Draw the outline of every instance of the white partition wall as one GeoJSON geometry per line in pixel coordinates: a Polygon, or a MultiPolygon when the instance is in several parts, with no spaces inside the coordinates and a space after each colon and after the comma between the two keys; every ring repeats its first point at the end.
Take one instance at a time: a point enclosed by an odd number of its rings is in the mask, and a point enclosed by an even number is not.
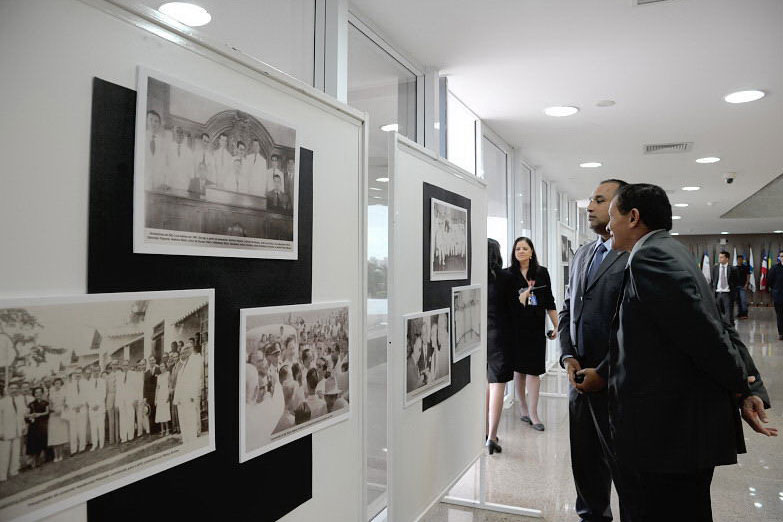
{"type": "MultiPolygon", "coordinates": [[[[312,302],[349,300],[353,305],[351,348],[351,418],[312,435],[312,498],[284,516],[282,520],[298,521],[317,520],[364,521],[363,399],[365,290],[365,134],[363,114],[267,67],[250,68],[155,24],[100,1],[61,0],[56,2],[16,0],[0,2],[0,111],[3,115],[0,131],[2,189],[0,193],[0,222],[5,224],[0,235],[0,297],[86,292],[87,282],[89,183],[93,77],[136,90],[137,65],[157,70],[267,113],[280,114],[297,129],[299,146],[313,151],[312,302]]],[[[216,432],[231,422],[236,411],[217,411],[216,432]]],[[[267,502],[261,489],[258,498],[248,498],[246,507],[267,502]]],[[[239,394],[234,388],[215,390],[221,396],[239,394]]],[[[217,446],[235,458],[237,441],[229,448],[223,447],[217,446]]],[[[237,371],[222,360],[218,371],[237,371]]],[[[299,484],[291,479],[291,489],[299,484]]]]}
{"type": "Polygon", "coordinates": [[[484,430],[484,406],[486,383],[486,286],[487,270],[486,225],[487,205],[485,184],[471,174],[441,159],[407,139],[395,134],[390,136],[389,147],[390,161],[390,252],[389,315],[390,335],[388,367],[389,485],[388,519],[401,522],[417,521],[476,460],[483,448],[484,430]],[[423,201],[425,182],[470,200],[471,240],[470,283],[482,285],[481,322],[481,349],[469,356],[470,382],[456,393],[425,410],[419,400],[405,408],[406,366],[406,346],[402,315],[423,311],[423,281],[430,276],[423,273],[424,209],[430,206],[423,201]]]}

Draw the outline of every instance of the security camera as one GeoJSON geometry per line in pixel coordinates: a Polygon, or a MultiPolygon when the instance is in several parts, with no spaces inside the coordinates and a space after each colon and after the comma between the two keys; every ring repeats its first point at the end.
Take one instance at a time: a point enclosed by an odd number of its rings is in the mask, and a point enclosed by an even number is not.
{"type": "Polygon", "coordinates": [[[734,181],[736,177],[736,173],[732,172],[731,172],[724,174],[724,180],[726,184],[732,184],[734,181]]]}

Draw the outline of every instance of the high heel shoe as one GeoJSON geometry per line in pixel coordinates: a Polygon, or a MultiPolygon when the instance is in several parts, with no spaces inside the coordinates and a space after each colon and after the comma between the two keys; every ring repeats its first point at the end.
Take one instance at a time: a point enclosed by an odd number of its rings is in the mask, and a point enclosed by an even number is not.
{"type": "Polygon", "coordinates": [[[485,445],[488,449],[490,455],[491,455],[496,452],[501,453],[502,452],[502,448],[497,442],[493,440],[488,438],[486,441],[485,445]]]}

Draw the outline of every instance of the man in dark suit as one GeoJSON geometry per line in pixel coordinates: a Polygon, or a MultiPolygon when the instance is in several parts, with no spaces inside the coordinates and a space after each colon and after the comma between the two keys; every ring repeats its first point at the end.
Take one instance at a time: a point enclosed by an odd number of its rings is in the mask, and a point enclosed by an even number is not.
{"type": "Polygon", "coordinates": [[[715,465],[736,464],[738,454],[745,450],[739,413],[757,431],[768,436],[777,435],[776,428],[765,428],[765,406],[769,407],[766,391],[750,356],[731,325],[721,320],[712,291],[684,245],[671,236],[671,206],[664,190],[654,185],[635,184],[622,187],[611,202],[609,211],[613,248],[630,252],[625,273],[622,294],[613,323],[614,337],[610,345],[609,364],[609,411],[612,448],[621,474],[619,494],[633,522],[666,520],[711,521],[710,486],[715,465]]]}
{"type": "Polygon", "coordinates": [[[771,295],[775,310],[777,322],[778,339],[783,341],[783,250],[779,250],[777,258],[777,262],[769,272],[767,281],[769,290],[771,295]]]}
{"type": "Polygon", "coordinates": [[[612,318],[622,284],[624,270],[628,253],[612,249],[612,240],[607,229],[609,204],[618,189],[627,184],[620,180],[611,179],[601,182],[593,192],[587,210],[590,227],[599,237],[596,241],[586,244],[577,250],[569,271],[569,280],[563,307],[559,315],[560,363],[567,371],[571,386],[569,390],[569,428],[572,470],[577,493],[575,508],[582,521],[611,521],[612,517],[610,502],[612,477],[608,455],[601,446],[601,437],[608,437],[608,407],[606,390],[584,395],[577,388],[582,385],[575,382],[576,373],[584,368],[598,368],[606,379],[608,370],[607,355],[612,318]]]}
{"type": "Polygon", "coordinates": [[[719,253],[719,263],[713,266],[711,276],[712,288],[715,294],[716,301],[724,321],[731,323],[733,319],[734,302],[736,301],[737,287],[739,284],[739,278],[736,267],[730,266],[729,261],[729,254],[726,250],[719,253]]]}

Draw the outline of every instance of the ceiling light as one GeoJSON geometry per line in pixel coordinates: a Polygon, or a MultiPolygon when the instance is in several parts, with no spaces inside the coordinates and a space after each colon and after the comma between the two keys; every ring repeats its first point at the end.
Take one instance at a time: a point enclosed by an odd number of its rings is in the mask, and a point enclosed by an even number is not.
{"type": "Polygon", "coordinates": [[[377,177],[375,181],[382,183],[386,183],[390,180],[389,179],[388,177],[379,177],[378,179],[377,177]]]}
{"type": "Polygon", "coordinates": [[[380,191],[381,191],[384,189],[375,187],[370,187],[369,190],[380,191]]]}
{"type": "Polygon", "coordinates": [[[765,93],[759,90],[748,90],[744,91],[739,91],[731,93],[725,96],[724,99],[726,102],[734,104],[750,102],[758,100],[764,97],[765,93]]]}
{"type": "Polygon", "coordinates": [[[676,232],[675,232],[671,232],[670,235],[675,236],[677,236],[681,234],[676,232]]]}
{"type": "Polygon", "coordinates": [[[612,100],[601,100],[596,103],[596,106],[601,107],[609,107],[613,106],[617,103],[616,102],[612,100]]]}
{"type": "Polygon", "coordinates": [[[698,163],[702,164],[706,164],[715,163],[720,161],[720,158],[716,157],[705,157],[694,160],[698,163]]]}
{"type": "Polygon", "coordinates": [[[203,8],[194,4],[183,2],[169,2],[161,5],[158,10],[162,13],[185,25],[192,27],[198,27],[208,24],[212,18],[210,14],[203,8]]]}
{"type": "MultiPolygon", "coordinates": [[[[783,230],[774,230],[773,233],[783,233],[783,230]]],[[[783,493],[781,493],[781,496],[783,496],[783,493]]]]}
{"type": "Polygon", "coordinates": [[[682,219],[682,216],[676,215],[672,215],[672,220],[678,220],[682,219]]]}
{"type": "Polygon", "coordinates": [[[581,163],[579,166],[583,168],[597,168],[602,166],[602,163],[598,162],[584,162],[586,163],[581,163]]]}
{"type": "Polygon", "coordinates": [[[380,129],[381,130],[385,132],[395,132],[399,130],[399,124],[395,123],[389,123],[391,124],[386,124],[381,126],[380,129]]]}
{"type": "Polygon", "coordinates": [[[676,207],[683,208],[690,206],[686,203],[677,203],[673,205],[676,207]]]}
{"type": "Polygon", "coordinates": [[[578,112],[580,110],[576,107],[570,106],[553,106],[551,107],[547,107],[544,111],[546,115],[554,117],[564,117],[572,115],[578,112]]]}
{"type": "Polygon", "coordinates": [[[727,235],[730,233],[725,231],[720,233],[722,235],[727,235]]]}
{"type": "Polygon", "coordinates": [[[699,186],[686,186],[682,187],[682,190],[687,191],[696,191],[700,190],[701,187],[699,186]]]}

